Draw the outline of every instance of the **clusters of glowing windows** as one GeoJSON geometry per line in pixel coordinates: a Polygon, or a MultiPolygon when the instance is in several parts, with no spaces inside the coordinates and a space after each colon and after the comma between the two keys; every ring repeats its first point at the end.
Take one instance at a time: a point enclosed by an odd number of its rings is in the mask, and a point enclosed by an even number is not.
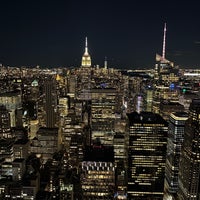
{"type": "Polygon", "coordinates": [[[162,179],[165,169],[165,155],[163,152],[166,147],[167,141],[167,137],[168,127],[166,124],[157,122],[156,123],[148,122],[143,123],[134,123],[134,125],[130,127],[129,142],[129,152],[130,156],[129,165],[129,173],[130,175],[128,185],[129,191],[128,189],[128,194],[131,194],[131,196],[144,196],[149,194],[154,195],[156,194],[161,195],[162,193],[157,191],[163,191],[163,188],[160,188],[161,182],[165,180],[162,179]],[[152,188],[153,184],[156,188],[152,188]],[[148,191],[151,190],[151,192],[148,191]]]}

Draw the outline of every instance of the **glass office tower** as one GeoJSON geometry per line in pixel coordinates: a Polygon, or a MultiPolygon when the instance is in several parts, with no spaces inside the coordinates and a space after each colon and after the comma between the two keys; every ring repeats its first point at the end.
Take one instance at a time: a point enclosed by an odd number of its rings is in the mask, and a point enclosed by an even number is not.
{"type": "Polygon", "coordinates": [[[200,198],[200,144],[200,99],[193,99],[189,109],[189,117],[185,124],[184,142],[183,143],[180,160],[179,179],[179,185],[178,196],[180,200],[199,200],[200,198]]]}
{"type": "Polygon", "coordinates": [[[185,112],[173,112],[175,113],[171,113],[169,120],[169,129],[168,134],[167,151],[166,164],[165,175],[165,187],[166,195],[175,194],[177,193],[178,189],[178,177],[179,167],[180,155],[182,144],[184,139],[184,135],[185,123],[188,118],[188,114],[185,112]]]}

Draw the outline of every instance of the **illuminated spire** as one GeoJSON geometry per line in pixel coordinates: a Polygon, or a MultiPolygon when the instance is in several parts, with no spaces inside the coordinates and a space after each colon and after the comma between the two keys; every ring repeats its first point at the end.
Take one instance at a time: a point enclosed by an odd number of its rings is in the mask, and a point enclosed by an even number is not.
{"type": "Polygon", "coordinates": [[[88,52],[88,47],[87,36],[85,39],[85,51],[82,57],[82,64],[81,62],[82,67],[91,67],[91,58],[88,52]]]}
{"type": "Polygon", "coordinates": [[[162,56],[162,59],[165,60],[165,55],[166,41],[166,22],[164,25],[164,29],[163,42],[162,56]]]}
{"type": "Polygon", "coordinates": [[[84,52],[85,55],[88,54],[88,50],[87,37],[85,39],[85,54],[84,52]]]}

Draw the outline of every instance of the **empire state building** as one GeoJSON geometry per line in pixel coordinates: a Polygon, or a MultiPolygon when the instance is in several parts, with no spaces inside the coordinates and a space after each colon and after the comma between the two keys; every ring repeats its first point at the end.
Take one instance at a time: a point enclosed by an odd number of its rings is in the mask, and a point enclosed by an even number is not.
{"type": "Polygon", "coordinates": [[[86,36],[85,43],[85,51],[82,57],[82,61],[81,66],[83,67],[87,67],[85,68],[90,67],[91,67],[91,58],[88,52],[87,38],[86,36]]]}
{"type": "Polygon", "coordinates": [[[91,98],[91,73],[92,69],[91,64],[91,58],[88,52],[87,38],[86,36],[85,43],[85,51],[82,57],[81,67],[79,71],[80,72],[79,76],[78,81],[79,86],[78,87],[80,91],[79,90],[78,98],[80,98],[82,100],[90,100],[91,98]]]}

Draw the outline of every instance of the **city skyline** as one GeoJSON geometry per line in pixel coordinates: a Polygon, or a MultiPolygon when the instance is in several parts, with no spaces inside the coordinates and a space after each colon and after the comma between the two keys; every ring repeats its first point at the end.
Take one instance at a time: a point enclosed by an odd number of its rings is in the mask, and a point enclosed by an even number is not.
{"type": "Polygon", "coordinates": [[[85,49],[80,67],[75,68],[9,67],[0,67],[0,199],[8,200],[13,199],[34,199],[39,200],[44,199],[53,200],[76,199],[80,200],[84,199],[165,200],[187,200],[192,199],[199,200],[199,194],[200,146],[200,70],[180,69],[165,59],[165,52],[163,47],[162,57],[157,60],[154,70],[125,70],[103,67],[92,67],[86,37],[85,39],[85,49]]]}
{"type": "Polygon", "coordinates": [[[166,42],[166,58],[183,68],[198,68],[200,61],[199,53],[200,51],[200,36],[198,2],[189,3],[185,1],[166,1],[161,4],[154,2],[149,3],[144,1],[134,2],[124,1],[124,3],[112,1],[96,1],[86,0],[69,2],[61,1],[57,2],[51,1],[37,1],[3,2],[1,7],[2,11],[0,15],[1,32],[0,35],[0,64],[12,66],[30,66],[34,67],[38,65],[42,67],[79,67],[81,64],[81,58],[84,52],[85,38],[88,37],[88,47],[92,62],[92,66],[95,65],[103,66],[105,57],[107,57],[108,67],[136,69],[134,68],[154,68],[156,53],[162,54],[163,31],[164,23],[167,23],[166,42]]]}

